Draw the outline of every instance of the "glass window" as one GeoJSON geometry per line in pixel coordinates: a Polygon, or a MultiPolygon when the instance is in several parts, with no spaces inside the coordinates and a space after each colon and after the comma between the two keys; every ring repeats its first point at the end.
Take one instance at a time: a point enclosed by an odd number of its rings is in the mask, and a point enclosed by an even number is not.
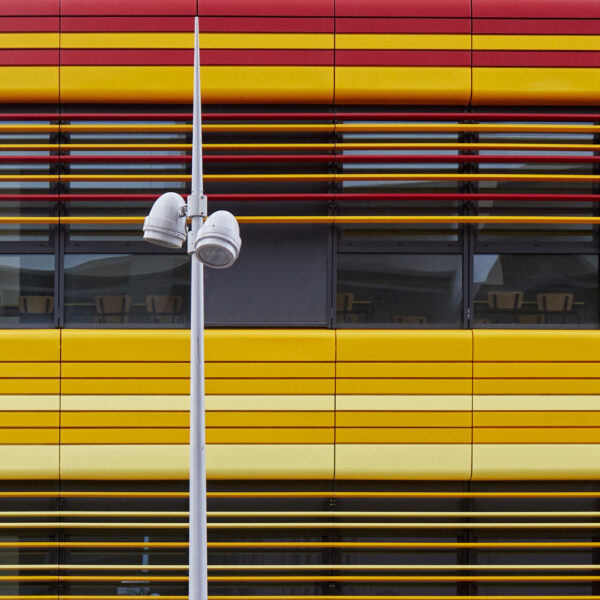
{"type": "Polygon", "coordinates": [[[478,254],[474,259],[475,325],[502,324],[544,325],[553,326],[559,324],[589,326],[598,326],[598,256],[586,254],[537,254],[478,254]]]}
{"type": "Polygon", "coordinates": [[[54,256],[49,254],[40,255],[28,254],[24,255],[8,254],[1,254],[0,259],[0,324],[6,327],[21,325],[36,327],[52,327],[54,323],[54,256]]]}
{"type": "Polygon", "coordinates": [[[342,254],[338,255],[338,269],[336,306],[338,326],[363,323],[376,324],[395,324],[402,326],[442,325],[460,327],[462,322],[462,256],[446,254],[342,254]]]}
{"type": "Polygon", "coordinates": [[[66,254],[64,261],[65,294],[64,319],[66,326],[94,324],[112,326],[126,324],[144,324],[161,327],[178,326],[187,326],[189,321],[189,258],[185,255],[79,254],[66,254]]]}

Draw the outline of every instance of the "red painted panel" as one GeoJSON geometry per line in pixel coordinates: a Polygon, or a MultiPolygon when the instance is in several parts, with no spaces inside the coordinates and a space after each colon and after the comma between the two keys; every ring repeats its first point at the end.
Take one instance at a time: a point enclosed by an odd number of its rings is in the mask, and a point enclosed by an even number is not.
{"type": "Polygon", "coordinates": [[[185,32],[194,32],[194,17],[187,17],[61,17],[61,28],[63,32],[185,32]]]}
{"type": "Polygon", "coordinates": [[[413,18],[408,20],[401,18],[336,18],[336,33],[451,33],[458,34],[471,32],[470,20],[462,18],[413,18]]]}
{"type": "Polygon", "coordinates": [[[600,32],[600,21],[592,19],[562,19],[558,20],[548,19],[473,19],[473,34],[501,34],[508,35],[512,34],[531,35],[541,34],[552,35],[598,35],[600,32]]]}
{"type": "Polygon", "coordinates": [[[336,66],[466,66],[470,66],[471,56],[469,51],[407,50],[336,50],[336,66]]]}
{"type": "Polygon", "coordinates": [[[61,0],[61,15],[68,16],[111,16],[130,15],[134,16],[141,15],[151,16],[158,15],[178,16],[185,15],[192,16],[196,14],[196,0],[61,0]]]}
{"type": "Polygon", "coordinates": [[[583,19],[600,18],[600,2],[596,0],[472,0],[474,18],[514,18],[535,19],[541,16],[545,18],[578,18],[583,19]]]}
{"type": "Polygon", "coordinates": [[[470,0],[363,0],[336,0],[336,16],[341,17],[435,17],[439,18],[456,17],[471,18],[470,0]]]}
{"type": "Polygon", "coordinates": [[[202,17],[199,21],[200,32],[286,32],[309,33],[334,33],[334,19],[327,17],[305,17],[301,18],[285,17],[202,17]]]}
{"type": "Polygon", "coordinates": [[[14,0],[2,0],[0,3],[0,16],[36,16],[40,15],[57,16],[60,14],[59,7],[59,0],[27,0],[26,2],[14,0]]]}
{"type": "MultiPolygon", "coordinates": [[[[150,49],[110,49],[100,50],[88,49],[78,50],[62,49],[61,54],[61,64],[68,65],[193,65],[193,50],[165,49],[156,50],[150,49]]],[[[201,64],[206,65],[288,65],[333,66],[333,50],[267,50],[246,49],[242,50],[201,50],[201,64]]]]}
{"type": "Polygon", "coordinates": [[[24,66],[28,65],[47,66],[54,66],[59,64],[59,49],[0,49],[0,65],[5,66],[24,66]]]}
{"type": "Polygon", "coordinates": [[[0,20],[0,32],[55,32],[59,31],[59,17],[33,17],[2,17],[0,20]]]}
{"type": "Polygon", "coordinates": [[[212,0],[198,0],[198,14],[202,16],[234,16],[238,17],[251,16],[313,16],[334,17],[334,0],[212,0]]]}
{"type": "Polygon", "coordinates": [[[569,67],[596,68],[600,67],[600,52],[588,51],[580,51],[574,52],[562,51],[473,51],[473,67],[569,67]]]}

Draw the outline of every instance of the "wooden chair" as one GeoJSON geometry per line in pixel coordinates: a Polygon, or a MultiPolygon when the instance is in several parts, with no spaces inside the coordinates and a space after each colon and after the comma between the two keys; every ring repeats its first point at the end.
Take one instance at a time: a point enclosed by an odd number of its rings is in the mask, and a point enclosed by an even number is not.
{"type": "Polygon", "coordinates": [[[151,323],[175,323],[181,321],[182,301],[182,296],[178,295],[148,295],[146,298],[146,308],[151,317],[151,323]]]}
{"type": "Polygon", "coordinates": [[[131,296],[127,295],[116,295],[112,296],[99,296],[95,297],[96,310],[98,322],[103,323],[124,323],[129,322],[129,315],[131,308],[131,296]]]}
{"type": "Polygon", "coordinates": [[[19,309],[22,314],[29,315],[46,315],[53,314],[54,310],[54,300],[53,296],[43,295],[36,296],[36,295],[19,296],[19,309]]]}
{"type": "Polygon", "coordinates": [[[490,309],[496,313],[496,318],[502,314],[511,314],[513,323],[516,319],[516,312],[522,307],[524,294],[520,291],[510,291],[501,290],[497,291],[492,291],[488,292],[488,305],[490,309]]]}
{"type": "Polygon", "coordinates": [[[562,317],[562,322],[565,323],[567,315],[573,308],[574,293],[541,293],[537,295],[537,303],[538,309],[546,316],[556,315],[562,317]]]}
{"type": "Polygon", "coordinates": [[[410,324],[424,324],[428,322],[427,316],[407,315],[393,315],[393,323],[410,324]]]}

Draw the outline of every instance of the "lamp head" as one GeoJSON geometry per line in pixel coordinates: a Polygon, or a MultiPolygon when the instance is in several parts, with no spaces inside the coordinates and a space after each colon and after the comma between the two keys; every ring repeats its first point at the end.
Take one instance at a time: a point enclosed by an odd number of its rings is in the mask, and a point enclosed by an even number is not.
{"type": "Polygon", "coordinates": [[[216,211],[207,218],[202,227],[198,232],[194,245],[195,254],[199,261],[207,266],[218,269],[228,268],[234,263],[238,256],[241,245],[241,241],[238,222],[230,212],[224,211],[216,211]]]}
{"type": "Polygon", "coordinates": [[[187,229],[185,212],[186,202],[179,194],[172,192],[167,192],[159,197],[155,202],[149,214],[144,221],[143,230],[144,232],[143,239],[153,244],[169,248],[180,248],[187,237],[187,229]]]}

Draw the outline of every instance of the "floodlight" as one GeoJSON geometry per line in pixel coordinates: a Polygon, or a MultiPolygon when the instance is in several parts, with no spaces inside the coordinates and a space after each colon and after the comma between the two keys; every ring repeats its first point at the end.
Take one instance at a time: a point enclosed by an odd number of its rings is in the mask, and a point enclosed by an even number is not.
{"type": "Polygon", "coordinates": [[[143,239],[157,245],[170,248],[180,248],[187,237],[186,215],[185,214],[186,202],[179,194],[172,192],[167,192],[159,197],[155,202],[149,214],[145,219],[143,228],[144,232],[143,239]]]}
{"type": "Polygon", "coordinates": [[[213,268],[222,269],[227,268],[233,264],[237,258],[241,247],[241,241],[238,222],[230,212],[224,211],[217,211],[207,218],[196,237],[194,248],[196,257],[205,265],[213,268]]]}

